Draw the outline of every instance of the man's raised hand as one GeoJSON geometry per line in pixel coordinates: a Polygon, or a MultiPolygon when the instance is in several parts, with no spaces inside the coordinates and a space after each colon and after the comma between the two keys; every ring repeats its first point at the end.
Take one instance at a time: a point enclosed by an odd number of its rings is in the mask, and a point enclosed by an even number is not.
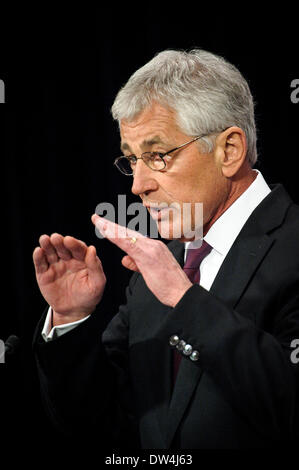
{"type": "Polygon", "coordinates": [[[174,308],[186,292],[192,285],[189,279],[166,245],[162,241],[149,238],[137,232],[94,214],[92,217],[92,221],[101,234],[124,251],[126,255],[122,260],[122,264],[129,269],[135,271],[139,271],[148,287],[158,300],[164,304],[174,308]]]}
{"type": "Polygon", "coordinates": [[[39,240],[40,246],[36,248],[33,253],[33,259],[35,267],[37,281],[41,292],[46,301],[53,308],[53,321],[54,325],[72,322],[85,317],[91,313],[102,298],[106,282],[106,278],[102,266],[101,262],[96,253],[95,246],[88,246],[83,242],[72,237],[68,236],[64,237],[57,233],[50,235],[42,235],[39,240]]]}

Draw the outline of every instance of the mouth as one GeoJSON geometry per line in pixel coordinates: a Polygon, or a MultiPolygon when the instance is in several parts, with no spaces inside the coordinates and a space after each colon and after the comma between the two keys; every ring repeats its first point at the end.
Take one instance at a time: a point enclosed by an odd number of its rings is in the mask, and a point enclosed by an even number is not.
{"type": "Polygon", "coordinates": [[[153,219],[153,220],[158,221],[165,217],[168,214],[169,210],[169,206],[165,203],[166,204],[162,203],[160,204],[155,206],[153,205],[149,206],[147,205],[146,207],[150,214],[153,219]]]}

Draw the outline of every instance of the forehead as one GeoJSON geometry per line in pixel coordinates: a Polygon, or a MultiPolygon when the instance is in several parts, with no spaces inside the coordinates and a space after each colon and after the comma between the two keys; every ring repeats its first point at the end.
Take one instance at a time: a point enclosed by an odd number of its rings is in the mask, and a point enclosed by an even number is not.
{"type": "Polygon", "coordinates": [[[153,103],[150,107],[147,108],[139,114],[132,121],[122,120],[120,124],[121,145],[124,150],[127,147],[132,148],[133,145],[140,145],[145,142],[159,141],[167,143],[168,142],[173,142],[174,137],[178,134],[182,134],[178,127],[176,117],[175,111],[170,108],[167,108],[157,103],[153,103]]]}

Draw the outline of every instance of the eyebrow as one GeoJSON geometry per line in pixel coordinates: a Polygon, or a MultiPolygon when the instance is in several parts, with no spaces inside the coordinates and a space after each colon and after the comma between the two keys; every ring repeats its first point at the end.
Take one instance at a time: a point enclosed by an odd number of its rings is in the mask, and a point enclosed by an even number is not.
{"type": "MultiPolygon", "coordinates": [[[[141,149],[144,150],[156,144],[160,144],[167,145],[167,143],[162,140],[160,136],[157,135],[152,138],[144,140],[141,144],[141,149]]],[[[125,142],[122,142],[121,145],[121,149],[122,151],[126,151],[126,150],[132,153],[130,146],[125,142]]]]}

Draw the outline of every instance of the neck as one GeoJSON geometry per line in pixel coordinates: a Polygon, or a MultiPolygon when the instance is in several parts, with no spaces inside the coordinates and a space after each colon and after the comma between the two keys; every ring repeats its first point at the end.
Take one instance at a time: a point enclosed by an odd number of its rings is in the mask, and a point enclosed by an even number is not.
{"type": "Polygon", "coordinates": [[[245,192],[255,179],[257,175],[257,172],[250,168],[249,170],[244,171],[244,173],[232,178],[231,181],[230,189],[228,193],[227,197],[223,203],[219,206],[214,214],[210,220],[204,225],[203,230],[203,235],[204,237],[211,227],[215,222],[235,201],[245,192]]]}

